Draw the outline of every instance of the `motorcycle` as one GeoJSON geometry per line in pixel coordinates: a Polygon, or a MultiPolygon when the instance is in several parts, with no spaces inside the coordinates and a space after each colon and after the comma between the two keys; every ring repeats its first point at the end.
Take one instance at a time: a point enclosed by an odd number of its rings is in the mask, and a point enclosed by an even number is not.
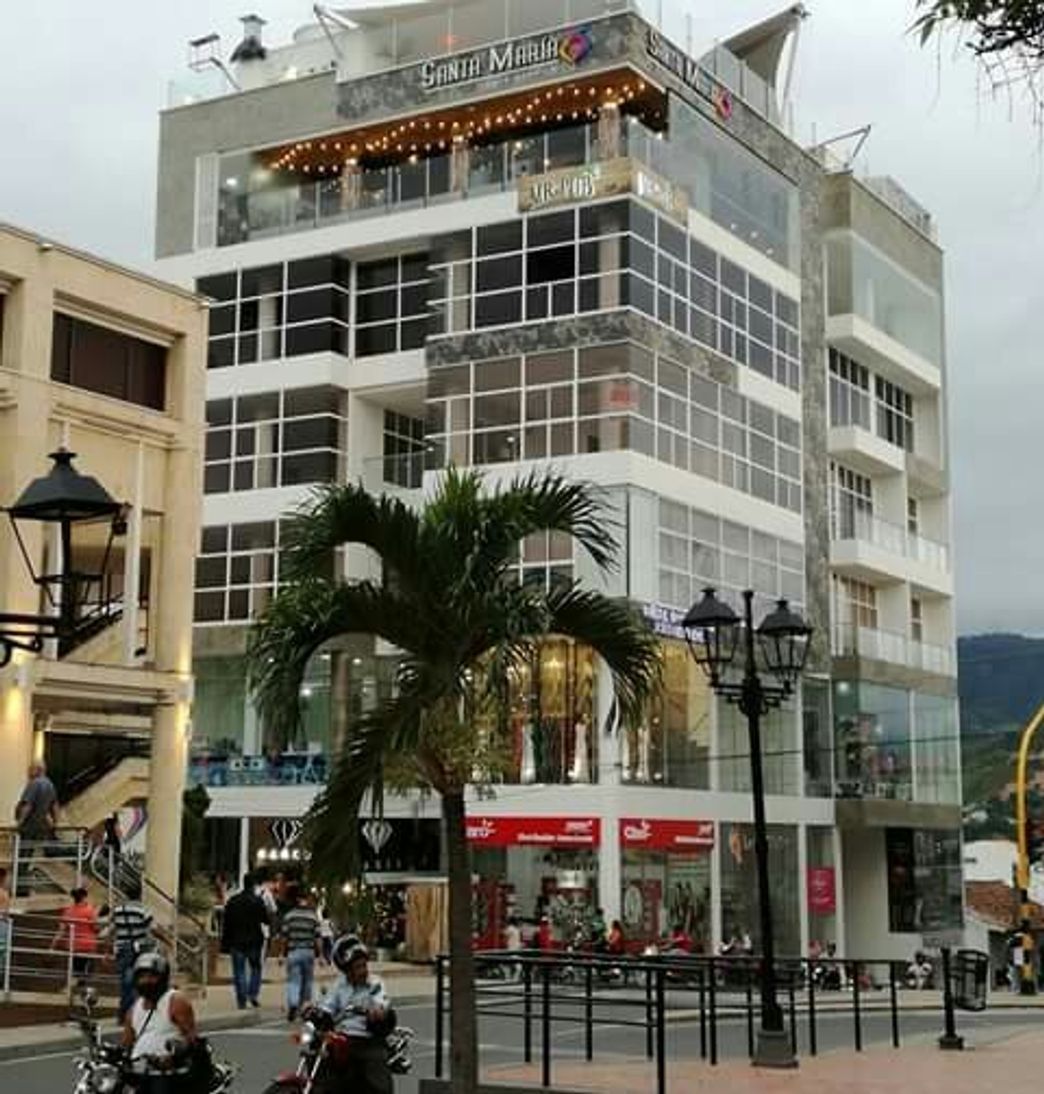
{"type": "MultiPolygon", "coordinates": [[[[73,1060],[78,1072],[73,1094],[124,1094],[140,1086],[141,1073],[132,1062],[123,1046],[103,1040],[96,1014],[97,996],[92,988],[81,993],[79,1010],[74,1015],[84,1037],[85,1045],[73,1060]]],[[[234,1070],[230,1065],[216,1061],[210,1055],[210,1049],[206,1042],[201,1042],[201,1049],[209,1057],[210,1079],[207,1085],[207,1094],[227,1094],[234,1078],[234,1070]]]]}
{"type": "MultiPolygon", "coordinates": [[[[312,1008],[307,1013],[296,1038],[299,1048],[299,1058],[295,1071],[282,1073],[266,1087],[264,1094],[311,1094],[319,1092],[325,1071],[343,1069],[351,1051],[349,1037],[335,1030],[333,1017],[322,1009],[312,1008]]],[[[398,1025],[385,1039],[388,1066],[393,1075],[407,1075],[413,1066],[409,1055],[409,1044],[415,1036],[414,1030],[398,1025]]],[[[367,1012],[363,1007],[352,1008],[353,1013],[363,1015],[367,1012]]]]}

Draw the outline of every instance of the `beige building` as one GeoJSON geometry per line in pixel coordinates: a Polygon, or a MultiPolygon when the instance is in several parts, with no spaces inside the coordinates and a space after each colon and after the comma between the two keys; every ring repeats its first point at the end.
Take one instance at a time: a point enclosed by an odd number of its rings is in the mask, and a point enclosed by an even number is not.
{"type": "MultiPolygon", "coordinates": [[[[181,801],[191,724],[191,648],[193,561],[197,545],[201,488],[206,314],[196,295],[0,224],[0,505],[10,507],[30,482],[50,472],[48,454],[62,447],[76,453],[76,470],[97,480],[122,508],[115,520],[74,527],[70,553],[74,570],[84,574],[68,609],[77,621],[75,635],[45,640],[38,652],[17,647],[0,673],[0,823],[10,825],[31,757],[50,757],[58,741],[88,744],[87,737],[117,742],[134,740],[143,757],[127,773],[147,796],[146,873],[159,889],[173,894],[177,884],[181,801]]],[[[55,606],[29,572],[10,520],[0,523],[0,613],[54,614],[55,606]]],[[[111,774],[106,787],[97,785],[65,804],[67,822],[92,827],[124,802],[131,787],[115,785],[111,774]]],[[[57,531],[47,523],[19,522],[18,528],[36,575],[58,572],[62,549],[57,531]]]]}

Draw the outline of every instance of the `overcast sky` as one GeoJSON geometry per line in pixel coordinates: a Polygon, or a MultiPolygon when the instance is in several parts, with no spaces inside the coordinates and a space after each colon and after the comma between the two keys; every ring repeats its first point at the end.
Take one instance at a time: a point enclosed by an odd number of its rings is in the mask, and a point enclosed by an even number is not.
{"type": "MultiPolygon", "coordinates": [[[[922,51],[907,33],[915,0],[808,0],[813,13],[803,29],[795,88],[799,137],[806,142],[869,123],[874,130],[861,159],[874,173],[891,174],[935,214],[948,256],[948,324],[952,445],[955,476],[959,627],[962,633],[990,630],[1044,631],[1044,513],[1039,508],[1041,410],[1044,394],[1037,349],[1041,324],[1044,238],[1044,152],[1025,103],[993,100],[981,89],[975,67],[952,49],[922,51]]],[[[0,182],[0,218],[130,264],[148,267],[152,252],[157,116],[166,101],[168,80],[185,78],[186,40],[218,29],[229,48],[238,40],[237,16],[254,9],[268,19],[267,38],[280,44],[311,12],[308,0],[181,0],[170,4],[144,0],[58,0],[30,5],[6,0],[0,57],[0,129],[5,141],[0,182]]],[[[721,37],[784,6],[771,0],[711,0],[693,7],[703,13],[721,11],[721,37]]]]}

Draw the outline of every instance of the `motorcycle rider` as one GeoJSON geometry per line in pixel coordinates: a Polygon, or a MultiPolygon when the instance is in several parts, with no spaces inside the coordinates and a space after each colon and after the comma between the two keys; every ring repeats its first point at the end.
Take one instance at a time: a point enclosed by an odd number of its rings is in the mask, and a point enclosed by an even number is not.
{"type": "Polygon", "coordinates": [[[189,1089],[186,1054],[197,1039],[195,1015],[189,999],[170,986],[170,966],[166,958],[157,951],[142,953],[135,962],[133,970],[133,984],[137,998],[125,1017],[122,1042],[136,1071],[141,1073],[141,1085],[135,1084],[135,1089],[144,1094],[181,1094],[189,1089]]]}
{"type": "Polygon", "coordinates": [[[369,973],[367,949],[356,937],[346,936],[335,942],[331,960],[343,975],[319,1008],[330,1015],[338,1032],[347,1035],[349,1046],[345,1066],[334,1073],[327,1089],[332,1094],[392,1094],[393,1082],[387,1059],[386,1036],[391,1015],[389,1001],[381,981],[369,973]]]}

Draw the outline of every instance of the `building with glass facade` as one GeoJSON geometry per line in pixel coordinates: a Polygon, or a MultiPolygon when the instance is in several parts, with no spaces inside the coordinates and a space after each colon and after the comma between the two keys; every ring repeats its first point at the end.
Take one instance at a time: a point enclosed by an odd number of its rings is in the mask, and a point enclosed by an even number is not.
{"type": "MultiPolygon", "coordinates": [[[[206,784],[225,868],[294,857],[298,825],[353,717],[391,693],[396,652],[359,638],[317,655],[302,693],[304,732],[291,749],[269,739],[245,693],[243,656],[249,623],[278,587],[280,520],[319,483],[355,480],[415,502],[447,464],[483,468],[491,481],[547,466],[604,487],[625,546],[624,564],[602,586],[640,604],[663,641],[664,681],[641,726],[613,735],[607,675],[587,649],[548,641],[509,697],[507,775],[473,806],[471,834],[481,892],[477,937],[495,944],[505,909],[528,917],[546,906],[563,940],[586,908],[600,907],[637,942],[682,923],[705,948],[757,928],[746,725],[735,709],[717,701],[687,653],[678,621],[707,584],[731,600],[753,587],[759,613],[784,596],[816,626],[815,648],[798,698],[766,720],[765,763],[780,950],[802,954],[812,939],[876,957],[912,954],[925,933],[960,923],[960,798],[943,327],[943,261],[930,216],[889,179],[859,180],[791,137],[781,74],[801,13],[792,10],[711,49],[716,34],[667,8],[621,0],[436,1],[421,7],[349,10],[231,68],[236,85],[198,89],[162,114],[156,247],[165,273],[211,298],[204,515],[195,593],[194,777],[206,784]]],[[[360,826],[370,882],[417,885],[440,874],[437,802],[409,794],[388,802],[384,822],[360,826]]],[[[598,580],[569,544],[552,536],[520,545],[520,581],[598,580]]],[[[335,562],[350,577],[370,574],[371,560],[350,550],[335,562]]]]}

